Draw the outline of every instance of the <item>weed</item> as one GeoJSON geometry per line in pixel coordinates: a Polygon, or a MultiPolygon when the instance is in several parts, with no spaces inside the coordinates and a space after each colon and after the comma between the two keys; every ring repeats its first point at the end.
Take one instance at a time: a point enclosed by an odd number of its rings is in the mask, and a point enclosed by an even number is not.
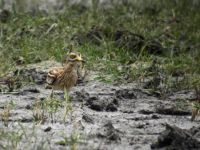
{"type": "Polygon", "coordinates": [[[18,149],[18,145],[21,140],[22,140],[23,134],[20,130],[18,131],[8,131],[1,129],[0,130],[0,142],[1,140],[0,145],[1,145],[3,149],[7,150],[12,149],[16,150],[18,149]]]}
{"type": "Polygon", "coordinates": [[[192,112],[191,121],[194,121],[199,114],[200,107],[200,103],[198,102],[194,102],[196,103],[192,103],[192,112]]]}
{"type": "Polygon", "coordinates": [[[200,80],[199,76],[193,76],[192,81],[193,81],[192,84],[191,83],[193,89],[194,89],[196,96],[196,103],[195,101],[192,105],[192,114],[191,121],[194,121],[197,116],[198,114],[199,116],[200,106],[200,80]]]}
{"type": "Polygon", "coordinates": [[[5,126],[8,126],[10,115],[11,117],[11,111],[15,105],[13,101],[11,101],[5,105],[3,110],[0,114],[1,119],[4,123],[5,126]]]}
{"type": "Polygon", "coordinates": [[[37,99],[36,100],[34,104],[33,111],[33,116],[35,121],[40,123],[44,123],[47,119],[47,114],[49,114],[52,124],[54,121],[54,114],[58,111],[61,106],[62,108],[62,104],[61,100],[57,99],[53,96],[54,97],[47,97],[47,98],[43,100],[37,99]]]}
{"type": "Polygon", "coordinates": [[[45,115],[44,105],[42,101],[40,99],[36,99],[36,100],[33,106],[33,117],[35,121],[36,122],[40,124],[44,123],[46,120],[47,119],[45,115]]]}
{"type": "Polygon", "coordinates": [[[76,130],[74,130],[71,135],[70,137],[64,136],[63,135],[63,140],[61,140],[57,142],[56,143],[56,144],[64,146],[71,146],[71,150],[77,150],[77,148],[78,150],[77,145],[80,141],[80,135],[78,131],[76,130]]]}
{"type": "Polygon", "coordinates": [[[44,108],[43,109],[49,114],[51,118],[51,122],[53,123],[54,121],[54,115],[58,110],[61,106],[62,108],[62,102],[58,99],[57,99],[54,97],[49,97],[43,101],[44,108]]]}

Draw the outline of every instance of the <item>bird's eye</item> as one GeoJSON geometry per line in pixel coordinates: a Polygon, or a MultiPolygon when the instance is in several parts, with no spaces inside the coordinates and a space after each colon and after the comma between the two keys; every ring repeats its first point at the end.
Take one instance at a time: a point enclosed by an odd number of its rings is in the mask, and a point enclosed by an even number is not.
{"type": "Polygon", "coordinates": [[[75,59],[76,57],[76,55],[72,54],[70,55],[70,59],[75,59]]]}

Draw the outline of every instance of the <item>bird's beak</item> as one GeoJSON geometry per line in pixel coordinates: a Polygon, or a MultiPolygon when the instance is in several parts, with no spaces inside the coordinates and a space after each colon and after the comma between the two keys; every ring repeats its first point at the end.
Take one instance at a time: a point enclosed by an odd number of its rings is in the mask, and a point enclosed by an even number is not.
{"type": "Polygon", "coordinates": [[[80,57],[82,56],[77,56],[76,59],[78,61],[82,61],[84,60],[80,57]]]}

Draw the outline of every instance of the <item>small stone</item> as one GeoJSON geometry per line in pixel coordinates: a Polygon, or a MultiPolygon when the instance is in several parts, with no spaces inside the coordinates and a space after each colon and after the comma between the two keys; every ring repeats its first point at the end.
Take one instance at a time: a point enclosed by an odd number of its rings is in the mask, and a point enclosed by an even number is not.
{"type": "Polygon", "coordinates": [[[32,109],[31,104],[30,106],[29,104],[25,106],[25,109],[30,110],[32,109]]]}
{"type": "Polygon", "coordinates": [[[87,114],[83,114],[82,119],[89,123],[94,123],[94,121],[93,117],[87,114]]]}
{"type": "Polygon", "coordinates": [[[45,131],[43,132],[47,132],[51,131],[52,128],[49,126],[43,130],[45,131]]]}

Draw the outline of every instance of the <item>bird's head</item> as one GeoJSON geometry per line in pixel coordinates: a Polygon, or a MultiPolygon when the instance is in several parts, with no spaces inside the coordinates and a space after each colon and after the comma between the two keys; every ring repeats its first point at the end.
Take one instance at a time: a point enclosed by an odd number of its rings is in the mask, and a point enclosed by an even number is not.
{"type": "Polygon", "coordinates": [[[72,50],[72,47],[69,48],[64,48],[65,51],[67,51],[67,53],[63,60],[62,61],[63,66],[65,64],[71,63],[69,64],[80,64],[85,63],[85,59],[84,61],[80,53],[76,51],[72,50]]]}
{"type": "Polygon", "coordinates": [[[70,52],[68,56],[68,61],[71,62],[83,62],[83,60],[80,53],[72,52],[70,52]]]}

